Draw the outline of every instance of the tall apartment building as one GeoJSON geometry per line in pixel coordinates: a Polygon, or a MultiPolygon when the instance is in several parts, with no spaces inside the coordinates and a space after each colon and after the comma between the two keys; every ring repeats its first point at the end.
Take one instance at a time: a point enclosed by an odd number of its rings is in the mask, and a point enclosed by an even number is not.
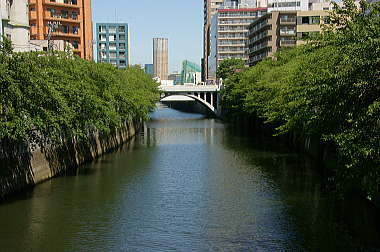
{"type": "Polygon", "coordinates": [[[29,51],[29,29],[28,8],[28,4],[27,0],[17,0],[13,1],[9,0],[0,0],[0,40],[4,36],[11,40],[15,52],[29,51]]]}
{"type": "Polygon", "coordinates": [[[252,66],[263,59],[271,56],[281,48],[285,47],[298,45],[306,42],[301,39],[313,32],[320,32],[321,30],[320,24],[322,24],[328,21],[328,12],[321,10],[314,10],[312,11],[274,11],[263,16],[252,23],[249,27],[249,39],[248,43],[249,47],[248,54],[249,52],[249,65],[252,66]]]}
{"type": "Polygon", "coordinates": [[[161,81],[162,80],[167,80],[168,78],[168,39],[166,38],[154,38],[153,41],[153,59],[154,77],[159,77],[161,81]]]}
{"type": "Polygon", "coordinates": [[[97,48],[97,62],[101,62],[110,63],[120,68],[124,68],[130,64],[130,37],[128,24],[124,23],[97,23],[96,26],[97,48]]]}
{"type": "Polygon", "coordinates": [[[89,60],[93,60],[93,36],[91,12],[91,0],[29,0],[30,37],[31,40],[47,40],[50,32],[51,40],[62,40],[71,44],[74,53],[82,58],[89,60]]]}
{"type": "Polygon", "coordinates": [[[206,81],[208,74],[208,58],[210,54],[210,28],[211,20],[218,8],[220,8],[223,2],[223,0],[204,0],[204,17],[203,36],[204,34],[203,41],[203,49],[202,70],[202,81],[206,81]]]}
{"type": "MultiPolygon", "coordinates": [[[[238,58],[248,61],[247,46],[247,40],[248,26],[257,19],[266,14],[267,10],[266,8],[239,8],[240,6],[236,9],[224,5],[223,8],[218,9],[216,14],[212,18],[210,29],[210,54],[208,58],[208,79],[212,80],[216,80],[216,71],[219,64],[222,60],[230,58],[238,58]]],[[[236,8],[236,5],[232,6],[236,8]]]]}

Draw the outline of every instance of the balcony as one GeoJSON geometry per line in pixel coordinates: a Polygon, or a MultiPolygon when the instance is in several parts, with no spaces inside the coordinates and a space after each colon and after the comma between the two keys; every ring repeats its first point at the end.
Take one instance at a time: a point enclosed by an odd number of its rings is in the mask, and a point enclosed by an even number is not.
{"type": "Polygon", "coordinates": [[[295,17],[293,18],[280,18],[280,24],[288,25],[289,24],[296,24],[296,19],[295,17]]]}
{"type": "Polygon", "coordinates": [[[54,32],[50,33],[52,34],[52,37],[65,37],[76,38],[80,38],[80,35],[79,34],[69,33],[63,33],[65,32],[57,31],[59,32],[54,32]]]}
{"type": "Polygon", "coordinates": [[[63,17],[59,15],[45,15],[44,19],[48,21],[56,21],[70,23],[74,23],[79,24],[82,22],[78,19],[72,19],[68,17],[63,17]]]}
{"type": "Polygon", "coordinates": [[[296,45],[296,40],[280,40],[280,46],[285,47],[289,46],[293,46],[296,45]]]}
{"type": "MultiPolygon", "coordinates": [[[[46,5],[62,7],[72,8],[76,8],[79,9],[83,6],[81,6],[81,2],[78,0],[79,1],[73,0],[66,0],[62,3],[59,3],[53,0],[45,0],[44,3],[46,5]]],[[[36,0],[32,1],[30,1],[36,3],[36,0]]]]}
{"type": "Polygon", "coordinates": [[[294,30],[280,30],[280,35],[283,36],[294,36],[296,35],[296,31],[294,30]]]}

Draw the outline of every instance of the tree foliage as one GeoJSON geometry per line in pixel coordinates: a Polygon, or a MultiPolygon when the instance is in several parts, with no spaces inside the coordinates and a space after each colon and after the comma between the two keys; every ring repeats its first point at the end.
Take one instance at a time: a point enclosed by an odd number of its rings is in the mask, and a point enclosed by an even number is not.
{"type": "Polygon", "coordinates": [[[225,87],[223,91],[223,104],[230,112],[230,116],[243,113],[258,116],[278,126],[278,133],[297,132],[306,135],[318,135],[325,141],[332,141],[336,145],[340,155],[342,163],[332,179],[339,189],[354,185],[359,186],[371,194],[379,193],[380,187],[380,105],[380,4],[367,5],[364,1],[359,9],[351,0],[345,0],[343,8],[336,5],[335,10],[331,15],[330,24],[323,27],[323,32],[305,45],[288,50],[282,50],[276,55],[275,60],[267,59],[241,73],[236,73],[230,76],[224,83],[225,87]]]}
{"type": "Polygon", "coordinates": [[[83,60],[63,53],[45,54],[40,52],[26,53],[10,53],[6,42],[1,46],[0,59],[0,141],[20,141],[43,145],[49,143],[59,144],[63,139],[78,138],[85,138],[96,131],[102,134],[106,134],[122,126],[126,120],[134,118],[147,118],[149,113],[154,107],[159,97],[156,83],[138,67],[131,67],[121,70],[109,64],[100,64],[83,60]]]}
{"type": "Polygon", "coordinates": [[[234,73],[235,73],[235,71],[239,69],[243,69],[245,66],[245,61],[241,59],[224,59],[219,65],[216,74],[218,78],[226,79],[228,76],[234,73]]]}

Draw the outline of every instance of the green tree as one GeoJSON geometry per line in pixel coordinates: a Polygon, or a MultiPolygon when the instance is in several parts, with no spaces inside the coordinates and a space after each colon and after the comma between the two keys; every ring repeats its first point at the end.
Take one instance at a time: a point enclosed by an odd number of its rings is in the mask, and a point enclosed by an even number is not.
{"type": "Polygon", "coordinates": [[[245,68],[245,61],[241,59],[224,59],[219,65],[216,74],[217,78],[221,78],[224,80],[237,71],[237,70],[245,68]]]}

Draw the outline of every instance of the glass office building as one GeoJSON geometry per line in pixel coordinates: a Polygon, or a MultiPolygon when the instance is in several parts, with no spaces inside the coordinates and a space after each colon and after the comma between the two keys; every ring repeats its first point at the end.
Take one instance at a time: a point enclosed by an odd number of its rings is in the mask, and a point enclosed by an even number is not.
{"type": "Polygon", "coordinates": [[[130,65],[130,37],[128,24],[124,23],[99,23],[96,25],[97,47],[97,62],[110,63],[120,68],[124,68],[130,65]]]}

